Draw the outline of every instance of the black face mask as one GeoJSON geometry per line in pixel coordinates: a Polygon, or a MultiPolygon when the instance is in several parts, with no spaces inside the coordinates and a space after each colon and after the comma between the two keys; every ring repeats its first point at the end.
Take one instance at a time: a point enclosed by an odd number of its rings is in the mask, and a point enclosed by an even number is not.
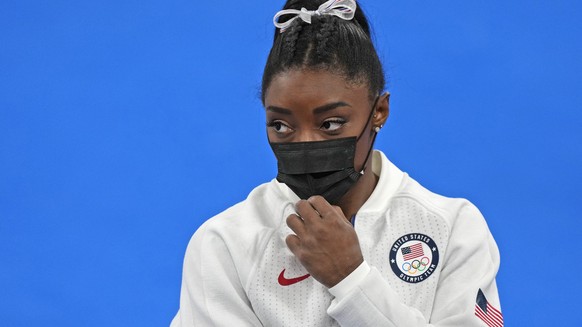
{"type": "Polygon", "coordinates": [[[322,141],[300,142],[269,143],[278,161],[278,171],[277,180],[285,184],[302,199],[306,199],[314,195],[321,195],[331,204],[338,204],[338,202],[358,180],[363,173],[375,140],[376,132],[374,136],[364,163],[360,172],[355,170],[354,163],[357,142],[366,130],[372,116],[377,100],[377,98],[364,128],[358,137],[349,137],[322,141]]]}

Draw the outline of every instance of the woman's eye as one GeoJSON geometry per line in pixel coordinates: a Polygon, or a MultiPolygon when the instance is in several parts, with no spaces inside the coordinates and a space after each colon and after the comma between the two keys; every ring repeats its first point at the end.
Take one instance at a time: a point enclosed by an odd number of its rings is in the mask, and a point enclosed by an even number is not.
{"type": "Polygon", "coordinates": [[[291,130],[289,126],[288,126],[282,122],[278,121],[272,121],[274,122],[269,122],[267,125],[268,127],[273,129],[275,132],[280,133],[286,133],[290,131],[291,130]]]}
{"type": "Polygon", "coordinates": [[[343,120],[336,119],[334,120],[328,120],[323,123],[321,127],[323,129],[327,131],[335,131],[342,127],[345,123],[345,121],[343,120]]]}

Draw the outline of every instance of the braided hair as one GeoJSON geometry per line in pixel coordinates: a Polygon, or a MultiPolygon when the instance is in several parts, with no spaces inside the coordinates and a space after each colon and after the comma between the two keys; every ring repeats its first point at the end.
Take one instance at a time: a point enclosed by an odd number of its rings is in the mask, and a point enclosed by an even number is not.
{"type": "MultiPolygon", "coordinates": [[[[369,27],[366,17],[358,5],[353,19],[349,21],[330,15],[313,16],[310,24],[304,22],[300,19],[295,19],[285,31],[281,34],[278,28],[275,29],[274,42],[265,66],[262,82],[261,98],[264,104],[266,91],[277,74],[295,69],[323,70],[337,74],[345,78],[348,82],[368,86],[371,100],[381,93],[385,86],[385,82],[383,68],[371,39],[369,27]]],[[[315,10],[326,0],[288,0],[282,9],[299,9],[303,7],[309,10],[315,10]]],[[[286,17],[282,16],[279,21],[284,22],[286,17]]]]}

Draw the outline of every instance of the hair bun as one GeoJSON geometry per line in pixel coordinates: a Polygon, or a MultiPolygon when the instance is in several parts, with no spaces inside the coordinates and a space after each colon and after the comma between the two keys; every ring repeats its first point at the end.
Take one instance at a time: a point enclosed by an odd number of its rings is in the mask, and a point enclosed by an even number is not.
{"type": "MultiPolygon", "coordinates": [[[[283,7],[282,10],[291,9],[300,10],[304,8],[308,10],[316,10],[324,3],[329,0],[288,0],[283,7]]],[[[352,21],[359,25],[368,37],[370,37],[370,31],[369,24],[367,18],[358,1],[355,0],[357,4],[357,6],[354,17],[352,21]]],[[[283,16],[278,20],[282,24],[293,17],[287,16],[283,16]]],[[[277,29],[275,32],[275,39],[277,36],[277,29]]]]}

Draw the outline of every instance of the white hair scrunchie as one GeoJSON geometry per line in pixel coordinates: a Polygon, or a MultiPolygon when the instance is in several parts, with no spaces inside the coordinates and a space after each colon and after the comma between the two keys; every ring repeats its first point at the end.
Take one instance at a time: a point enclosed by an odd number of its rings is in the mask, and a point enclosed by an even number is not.
{"type": "Polygon", "coordinates": [[[305,8],[301,8],[301,10],[293,9],[287,9],[277,12],[273,19],[273,22],[276,27],[280,29],[280,33],[283,33],[295,19],[300,18],[305,22],[311,24],[311,17],[315,15],[333,15],[345,20],[350,20],[354,17],[357,6],[355,0],[330,0],[320,5],[317,10],[308,10],[305,8]],[[292,18],[283,23],[279,23],[278,20],[282,15],[296,15],[292,18]]]}

